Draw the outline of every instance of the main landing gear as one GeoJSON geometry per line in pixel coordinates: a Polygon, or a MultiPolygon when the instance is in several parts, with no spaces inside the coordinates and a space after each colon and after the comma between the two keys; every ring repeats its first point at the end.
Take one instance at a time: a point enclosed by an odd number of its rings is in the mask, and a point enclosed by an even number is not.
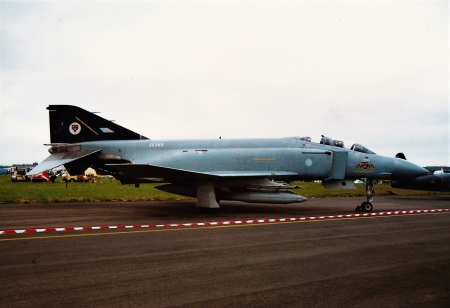
{"type": "Polygon", "coordinates": [[[370,212],[373,210],[373,206],[371,202],[372,200],[373,202],[373,195],[375,195],[375,191],[373,179],[367,179],[366,182],[366,189],[367,201],[362,203],[362,204],[357,206],[355,210],[355,211],[359,211],[370,212]]]}
{"type": "Polygon", "coordinates": [[[207,182],[197,183],[197,206],[202,214],[212,214],[216,212],[219,207],[218,201],[220,202],[216,196],[214,187],[212,183],[207,182]]]}

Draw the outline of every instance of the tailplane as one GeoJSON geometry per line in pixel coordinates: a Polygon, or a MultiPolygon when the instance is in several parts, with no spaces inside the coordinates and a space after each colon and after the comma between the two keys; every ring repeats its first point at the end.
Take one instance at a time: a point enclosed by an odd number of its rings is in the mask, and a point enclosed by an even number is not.
{"type": "Polygon", "coordinates": [[[76,143],[90,141],[113,140],[139,140],[148,138],[125,128],[112,122],[76,106],[64,105],[51,105],[46,109],[49,110],[50,130],[50,141],[52,144],[59,143],[76,143]]]}

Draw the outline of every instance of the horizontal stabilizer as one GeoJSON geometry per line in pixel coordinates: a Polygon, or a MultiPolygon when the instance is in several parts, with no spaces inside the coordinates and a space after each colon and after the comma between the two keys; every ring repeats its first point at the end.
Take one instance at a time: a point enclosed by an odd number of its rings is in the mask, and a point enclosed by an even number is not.
{"type": "Polygon", "coordinates": [[[101,151],[101,149],[97,149],[99,150],[87,151],[83,150],[79,151],[55,153],[51,155],[41,163],[26,174],[27,175],[35,175],[40,173],[71,162],[88,156],[101,151]]]}

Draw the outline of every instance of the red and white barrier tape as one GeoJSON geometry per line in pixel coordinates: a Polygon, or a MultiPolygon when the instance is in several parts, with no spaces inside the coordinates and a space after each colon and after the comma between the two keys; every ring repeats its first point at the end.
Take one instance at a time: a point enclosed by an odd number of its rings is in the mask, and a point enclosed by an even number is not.
{"type": "Polygon", "coordinates": [[[450,209],[433,209],[429,210],[411,210],[395,211],[371,213],[351,214],[324,216],[299,217],[293,218],[285,218],[265,219],[249,220],[227,221],[212,222],[192,223],[170,224],[159,224],[137,225],[100,226],[94,227],[89,226],[81,227],[70,227],[33,229],[9,230],[0,231],[0,235],[14,234],[52,232],[86,231],[103,230],[126,229],[153,228],[193,227],[208,226],[223,226],[227,225],[250,224],[272,223],[281,222],[308,221],[316,220],[339,219],[345,218],[370,217],[396,215],[432,213],[446,212],[450,212],[450,209]]]}

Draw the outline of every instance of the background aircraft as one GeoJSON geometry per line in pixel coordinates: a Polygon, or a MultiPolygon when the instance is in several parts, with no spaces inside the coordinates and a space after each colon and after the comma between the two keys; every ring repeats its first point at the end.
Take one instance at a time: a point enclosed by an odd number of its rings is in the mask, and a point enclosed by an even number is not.
{"type": "Polygon", "coordinates": [[[414,179],[399,180],[391,181],[391,186],[394,188],[410,189],[415,190],[438,191],[450,191],[450,168],[444,166],[441,170],[437,170],[432,174],[427,175],[418,177],[414,179]]]}
{"type": "Polygon", "coordinates": [[[325,137],[318,143],[311,142],[311,138],[307,137],[302,138],[296,137],[273,139],[160,140],[152,140],[78,107],[66,105],[51,105],[48,107],[50,122],[50,156],[30,172],[34,174],[62,165],[72,174],[78,174],[90,167],[102,174],[110,174],[120,180],[122,184],[135,184],[138,188],[140,183],[151,182],[169,183],[156,188],[166,191],[197,198],[197,206],[204,212],[209,212],[219,207],[220,200],[231,200],[260,203],[293,203],[306,201],[306,198],[290,191],[294,186],[286,184],[296,180],[321,180],[326,188],[354,188],[354,180],[363,179],[366,183],[367,201],[358,206],[357,210],[371,211],[373,207],[371,203],[372,197],[375,193],[374,184],[378,179],[408,179],[427,174],[427,170],[405,160],[403,153],[395,158],[381,156],[358,144],[353,144],[350,149],[344,148],[344,142],[325,137]]]}

